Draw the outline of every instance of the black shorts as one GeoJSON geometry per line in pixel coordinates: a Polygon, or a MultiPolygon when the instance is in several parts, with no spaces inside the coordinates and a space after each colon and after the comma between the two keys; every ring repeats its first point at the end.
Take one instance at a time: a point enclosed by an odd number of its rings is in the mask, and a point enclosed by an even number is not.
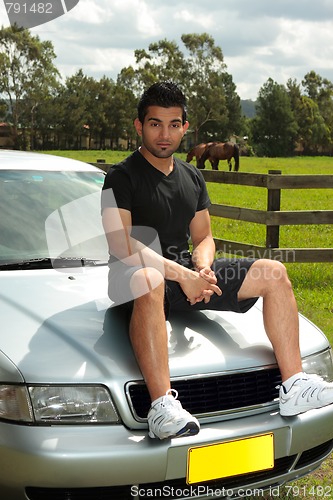
{"type": "MultiPolygon", "coordinates": [[[[211,310],[224,311],[231,311],[243,313],[249,310],[259,298],[257,297],[239,301],[237,295],[240,288],[250,267],[256,261],[253,259],[229,259],[221,258],[215,260],[211,266],[214,271],[217,278],[217,284],[222,291],[222,297],[214,293],[207,304],[203,301],[192,305],[187,301],[187,298],[178,282],[167,280],[165,282],[165,309],[166,317],[168,317],[170,311],[211,310]]],[[[133,296],[131,295],[129,283],[133,273],[141,268],[138,267],[130,267],[118,262],[119,266],[110,267],[109,280],[109,296],[114,303],[113,306],[121,306],[127,310],[131,310],[133,306],[133,296]]],[[[184,258],[179,263],[189,268],[194,268],[190,258],[184,258]]]]}
{"type": "Polygon", "coordinates": [[[238,301],[237,295],[248,271],[254,261],[253,259],[225,259],[221,258],[214,261],[211,266],[217,278],[217,285],[222,291],[222,297],[214,293],[207,304],[203,301],[197,303],[192,306],[187,300],[187,298],[180,286],[177,282],[166,280],[166,293],[170,309],[179,311],[202,310],[235,311],[233,312],[243,313],[249,310],[255,303],[259,297],[238,301]]]}

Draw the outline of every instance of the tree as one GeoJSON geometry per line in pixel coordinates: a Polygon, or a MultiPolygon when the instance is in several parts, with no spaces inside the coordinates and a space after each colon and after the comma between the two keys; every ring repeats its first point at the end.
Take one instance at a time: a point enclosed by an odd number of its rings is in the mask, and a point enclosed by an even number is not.
{"type": "Polygon", "coordinates": [[[294,117],[291,107],[291,103],[286,88],[269,78],[259,92],[256,107],[257,113],[252,122],[252,138],[257,154],[265,156],[286,156],[293,153],[298,131],[297,123],[294,117]]]}
{"type": "Polygon", "coordinates": [[[306,95],[316,103],[327,128],[326,132],[323,136],[322,146],[325,148],[333,143],[333,83],[327,79],[322,77],[313,71],[306,74],[302,82],[306,95]]]}
{"type": "Polygon", "coordinates": [[[51,90],[57,87],[59,72],[53,64],[55,55],[51,41],[41,42],[38,36],[32,36],[28,30],[14,26],[7,28],[1,27],[0,32],[0,94],[7,104],[8,108],[8,115],[12,123],[15,136],[17,141],[17,130],[19,125],[29,125],[33,135],[35,114],[38,105],[50,95],[51,90]]]}
{"type": "Polygon", "coordinates": [[[185,53],[181,51],[177,44],[164,39],[158,42],[150,44],[148,50],[135,50],[136,70],[132,66],[123,69],[119,75],[118,82],[128,88],[137,96],[147,87],[156,81],[165,80],[171,80],[178,84],[186,94],[188,102],[188,114],[194,143],[213,137],[221,138],[227,137],[230,133],[237,132],[234,127],[238,127],[241,115],[240,100],[236,93],[236,88],[232,81],[232,77],[226,73],[222,50],[216,46],[213,38],[206,33],[201,34],[183,34],[181,39],[185,47],[185,53]]]}
{"type": "Polygon", "coordinates": [[[299,125],[299,130],[300,140],[303,145],[304,151],[306,153],[318,152],[321,147],[325,147],[325,145],[329,144],[329,138],[330,132],[319,110],[317,103],[307,96],[301,96],[299,104],[295,111],[295,116],[299,125]]]}
{"type": "Polygon", "coordinates": [[[325,123],[324,119],[320,112],[319,107],[316,101],[307,95],[302,95],[300,85],[294,80],[289,79],[287,83],[287,89],[293,113],[298,125],[298,136],[297,140],[298,144],[302,146],[303,151],[307,154],[317,152],[322,147],[328,144],[329,140],[329,129],[325,123]]]}
{"type": "Polygon", "coordinates": [[[98,92],[96,81],[91,77],[87,77],[80,68],[75,75],[67,78],[65,84],[62,88],[59,97],[62,107],[61,127],[66,139],[65,147],[72,147],[76,148],[81,147],[81,142],[82,136],[88,136],[91,134],[90,129],[92,123],[96,105],[98,92]]]}
{"type": "Polygon", "coordinates": [[[323,78],[312,70],[304,76],[302,83],[307,95],[312,99],[317,102],[324,101],[328,98],[332,97],[333,88],[333,84],[327,79],[323,78]]]}
{"type": "Polygon", "coordinates": [[[203,137],[200,132],[214,123],[218,132],[222,135],[221,139],[224,138],[224,129],[228,128],[228,121],[229,115],[226,103],[226,94],[224,86],[225,66],[222,49],[216,46],[213,38],[206,33],[202,34],[184,34],[181,38],[189,55],[186,61],[186,80],[184,83],[188,100],[188,104],[190,124],[194,134],[194,143],[202,142],[200,140],[207,140],[207,135],[203,137]]]}
{"type": "Polygon", "coordinates": [[[115,145],[118,149],[120,138],[127,140],[127,149],[131,148],[133,142],[136,138],[136,133],[133,126],[133,122],[136,116],[136,108],[137,100],[131,91],[117,84],[114,89],[114,92],[112,98],[109,118],[111,134],[115,141],[115,145]]]}
{"type": "Polygon", "coordinates": [[[57,97],[58,97],[57,91],[54,92],[43,99],[42,105],[37,105],[34,109],[23,118],[23,122],[28,124],[30,119],[30,149],[56,149],[59,145],[56,139],[56,133],[58,129],[61,112],[61,104],[57,97]]]}
{"type": "MultiPolygon", "coordinates": [[[[241,116],[241,101],[236,91],[236,86],[233,81],[231,75],[224,71],[221,76],[220,84],[222,88],[224,109],[221,109],[219,114],[216,119],[207,121],[199,130],[201,141],[206,142],[217,140],[228,141],[233,134],[239,135],[242,131],[244,127],[244,121],[241,116]]],[[[216,96],[218,98],[222,99],[222,97],[216,96]]]]}
{"type": "Polygon", "coordinates": [[[111,147],[119,148],[119,139],[126,139],[129,145],[135,136],[133,125],[133,120],[135,116],[136,100],[132,91],[104,76],[98,81],[85,75],[81,68],[74,76],[68,77],[59,95],[58,100],[61,104],[60,125],[59,129],[65,137],[65,147],[72,147],[77,148],[82,147],[82,139],[85,139],[85,147],[92,148],[105,149],[108,140],[111,147]]]}
{"type": "Polygon", "coordinates": [[[90,129],[91,134],[94,134],[95,140],[95,146],[99,149],[105,149],[106,145],[106,140],[110,135],[110,118],[109,114],[115,86],[114,81],[104,75],[97,84],[94,107],[94,111],[91,116],[90,129]]]}
{"type": "Polygon", "coordinates": [[[176,43],[164,39],[158,42],[152,43],[148,46],[148,51],[144,49],[138,49],[134,52],[136,63],[136,70],[131,66],[122,69],[118,77],[118,83],[131,90],[138,99],[141,94],[143,89],[147,88],[156,81],[171,80],[178,84],[182,84],[184,77],[185,64],[183,55],[176,43]]]}

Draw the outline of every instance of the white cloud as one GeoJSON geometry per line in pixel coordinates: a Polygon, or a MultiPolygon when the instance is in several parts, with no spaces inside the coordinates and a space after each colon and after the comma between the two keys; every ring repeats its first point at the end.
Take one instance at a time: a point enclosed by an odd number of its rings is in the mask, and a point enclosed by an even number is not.
{"type": "Polygon", "coordinates": [[[333,29],[332,21],[319,22],[283,20],[280,27],[280,34],[276,42],[276,47],[285,58],[287,64],[289,60],[298,60],[300,64],[313,64],[316,66],[319,64],[325,67],[332,68],[333,63],[332,60],[333,29]]]}
{"type": "MultiPolygon", "coordinates": [[[[333,82],[333,61],[331,54],[333,43],[333,0],[306,0],[269,2],[265,0],[225,0],[221,1],[211,0],[170,0],[166,3],[150,0],[80,0],[79,4],[65,15],[44,25],[32,29],[32,34],[38,34],[42,40],[52,40],[57,58],[54,63],[65,76],[73,75],[80,67],[89,76],[100,78],[104,74],[115,79],[122,68],[134,63],[134,50],[147,49],[149,44],[165,38],[174,41],[183,49],[181,34],[208,32],[223,52],[227,70],[232,76],[241,98],[256,98],[259,90],[269,77],[284,85],[289,78],[296,78],[299,84],[307,72],[313,70],[333,82]]],[[[3,4],[0,0],[0,24],[10,26],[3,4]]]]}
{"type": "Polygon", "coordinates": [[[159,25],[154,18],[154,16],[151,10],[145,2],[134,2],[137,6],[137,28],[140,33],[145,37],[143,38],[149,38],[161,35],[163,34],[163,32],[159,25]]]}
{"type": "Polygon", "coordinates": [[[98,25],[99,24],[104,24],[108,22],[114,18],[114,12],[107,4],[104,0],[80,0],[76,7],[69,12],[64,16],[63,20],[69,23],[73,20],[79,22],[98,25]]]}
{"type": "Polygon", "coordinates": [[[183,9],[181,10],[177,10],[173,17],[176,20],[181,20],[185,28],[185,23],[191,23],[191,29],[195,28],[200,27],[206,30],[211,29],[214,25],[214,19],[211,14],[201,13],[199,17],[195,11],[190,11],[187,9],[183,9]]]}

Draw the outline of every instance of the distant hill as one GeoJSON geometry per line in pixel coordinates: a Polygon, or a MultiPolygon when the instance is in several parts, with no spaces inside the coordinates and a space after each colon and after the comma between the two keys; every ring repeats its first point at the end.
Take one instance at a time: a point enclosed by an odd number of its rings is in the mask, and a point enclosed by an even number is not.
{"type": "Polygon", "coordinates": [[[241,100],[241,104],[242,114],[248,118],[253,118],[256,114],[255,105],[256,107],[256,101],[255,101],[248,99],[246,100],[241,100]]]}

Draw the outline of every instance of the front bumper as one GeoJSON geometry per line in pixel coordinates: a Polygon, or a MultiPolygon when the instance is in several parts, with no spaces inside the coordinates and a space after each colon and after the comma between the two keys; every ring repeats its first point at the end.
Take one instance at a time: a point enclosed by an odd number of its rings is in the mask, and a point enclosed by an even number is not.
{"type": "MultiPolygon", "coordinates": [[[[295,417],[284,418],[276,411],[237,419],[203,424],[200,433],[195,436],[163,441],[151,440],[145,431],[132,431],[120,425],[110,426],[56,426],[42,427],[13,425],[4,422],[0,422],[0,488],[1,498],[8,500],[37,499],[36,493],[39,488],[50,488],[47,498],[52,500],[51,491],[58,488],[73,489],[107,488],[111,492],[113,487],[127,485],[132,493],[137,491],[133,486],[157,483],[165,485],[180,480],[185,484],[187,461],[187,452],[190,447],[223,442],[272,432],[274,436],[274,456],[277,464],[289,457],[288,463],[285,468],[267,471],[265,475],[260,474],[249,481],[246,475],[237,477],[234,488],[267,487],[287,482],[310,472],[318,467],[331,450],[333,441],[333,405],[317,410],[313,410],[295,417]],[[297,466],[298,460],[303,451],[317,448],[318,452],[314,454],[297,466]],[[25,496],[25,488],[30,488],[35,496],[25,496]],[[323,452],[319,453],[321,444],[323,452]]],[[[97,498],[92,491],[91,500],[97,498]]],[[[62,498],[77,498],[70,495],[62,498]]]]}

